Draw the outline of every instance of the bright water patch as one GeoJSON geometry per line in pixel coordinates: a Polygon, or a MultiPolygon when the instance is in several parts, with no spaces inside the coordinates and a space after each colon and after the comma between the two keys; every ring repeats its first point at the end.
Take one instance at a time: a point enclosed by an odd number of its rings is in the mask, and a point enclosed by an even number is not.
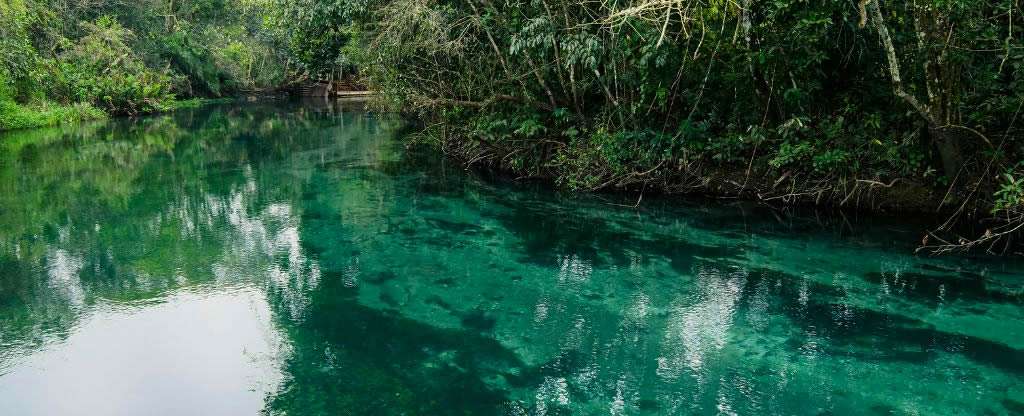
{"type": "Polygon", "coordinates": [[[10,414],[472,414],[543,415],[566,414],[1020,414],[1024,409],[1024,268],[1015,263],[985,259],[933,259],[909,255],[916,228],[889,224],[847,226],[845,222],[782,217],[750,207],[708,207],[646,198],[640,211],[611,204],[598,197],[568,198],[546,191],[482,181],[435,157],[404,149],[400,121],[364,111],[282,105],[216,107],[144,119],[0,135],[0,407],[10,414]]]}
{"type": "Polygon", "coordinates": [[[279,364],[281,342],[272,331],[268,304],[255,290],[228,290],[196,294],[186,290],[150,304],[120,305],[96,305],[91,314],[82,318],[67,339],[12,358],[14,367],[3,376],[0,403],[5,403],[4,414],[20,415],[103,414],[151,414],[170,415],[193,414],[255,414],[261,411],[263,398],[277,389],[281,379],[279,364]]]}

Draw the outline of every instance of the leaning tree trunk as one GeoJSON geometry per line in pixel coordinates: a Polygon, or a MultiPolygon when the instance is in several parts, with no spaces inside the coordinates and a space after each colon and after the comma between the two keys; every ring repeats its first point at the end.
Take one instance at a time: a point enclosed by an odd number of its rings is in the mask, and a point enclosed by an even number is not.
{"type": "Polygon", "coordinates": [[[930,139],[940,157],[944,172],[950,176],[957,174],[962,166],[962,157],[960,149],[960,135],[953,125],[953,118],[956,113],[954,99],[956,95],[958,74],[955,67],[946,59],[947,47],[941,48],[941,52],[936,53],[932,43],[943,38],[950,39],[953,30],[948,19],[938,8],[913,5],[908,8],[914,23],[914,34],[917,42],[918,54],[923,59],[922,66],[925,89],[927,96],[923,102],[905,89],[900,67],[899,56],[880,8],[880,0],[860,0],[858,4],[861,14],[860,24],[863,28],[869,18],[878,33],[889,67],[889,73],[895,95],[907,103],[927,122],[930,139]]]}

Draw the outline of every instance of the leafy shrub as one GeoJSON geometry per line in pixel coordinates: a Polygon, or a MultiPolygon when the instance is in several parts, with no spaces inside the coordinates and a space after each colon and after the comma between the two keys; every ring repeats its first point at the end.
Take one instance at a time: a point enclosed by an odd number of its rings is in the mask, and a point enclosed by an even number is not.
{"type": "Polygon", "coordinates": [[[842,170],[847,167],[847,162],[851,161],[851,156],[849,152],[840,148],[834,148],[815,155],[812,159],[812,165],[815,171],[822,172],[832,172],[842,170]]]}
{"type": "Polygon", "coordinates": [[[212,52],[202,44],[197,43],[194,39],[196,35],[189,32],[185,28],[161,38],[162,52],[163,57],[168,60],[172,68],[184,76],[179,82],[178,89],[190,95],[205,95],[220,96],[232,88],[228,74],[221,68],[217,66],[211,56],[212,52]]]}
{"type": "Polygon", "coordinates": [[[57,125],[63,123],[70,123],[93,119],[101,119],[107,117],[104,112],[88,104],[79,104],[67,106],[49,104],[36,107],[28,107],[17,104],[13,101],[0,99],[0,131],[57,125]]]}
{"type": "Polygon", "coordinates": [[[813,149],[810,143],[804,142],[791,143],[789,142],[783,142],[780,146],[774,158],[769,161],[770,166],[777,169],[787,166],[803,162],[813,153],[813,149]]]}
{"type": "Polygon", "coordinates": [[[51,63],[50,70],[54,80],[55,95],[63,98],[68,102],[89,102],[113,114],[135,114],[164,110],[174,98],[171,92],[169,75],[146,67],[141,58],[129,44],[134,34],[111,17],[105,15],[95,22],[82,24],[86,34],[67,52],[51,63]]]}
{"type": "Polygon", "coordinates": [[[1007,170],[1003,175],[997,191],[994,193],[995,201],[992,209],[992,213],[1020,211],[1024,211],[1024,172],[1021,171],[1024,165],[1018,165],[1016,168],[1007,170]]]}
{"type": "Polygon", "coordinates": [[[4,98],[25,100],[33,93],[38,81],[39,75],[36,70],[37,66],[37,55],[30,40],[28,30],[31,20],[28,11],[24,2],[20,0],[0,1],[0,99],[4,98]]]}

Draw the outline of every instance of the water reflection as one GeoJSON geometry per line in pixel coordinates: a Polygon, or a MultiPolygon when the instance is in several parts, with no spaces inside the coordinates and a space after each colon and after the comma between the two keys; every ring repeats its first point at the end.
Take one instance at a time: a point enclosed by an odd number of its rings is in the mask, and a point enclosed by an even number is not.
{"type": "Polygon", "coordinates": [[[276,391],[282,377],[279,365],[283,345],[271,328],[270,311],[261,293],[246,288],[201,293],[181,292],[153,304],[93,305],[93,310],[81,319],[67,339],[37,349],[17,359],[19,364],[3,375],[0,402],[4,403],[4,413],[13,415],[102,414],[154,414],[167,415],[200,413],[221,414],[255,414],[261,410],[263,397],[276,391]]]}
{"type": "Polygon", "coordinates": [[[782,225],[764,212],[657,205],[639,212],[588,199],[562,199],[552,193],[480,181],[431,157],[404,150],[399,121],[360,110],[278,105],[222,106],[154,118],[7,134],[0,142],[0,401],[17,414],[91,413],[118,414],[244,413],[299,414],[942,414],[1011,413],[1024,408],[1024,299],[1019,265],[984,260],[915,258],[877,236],[896,232],[889,226],[843,237],[796,220],[782,225]]]}

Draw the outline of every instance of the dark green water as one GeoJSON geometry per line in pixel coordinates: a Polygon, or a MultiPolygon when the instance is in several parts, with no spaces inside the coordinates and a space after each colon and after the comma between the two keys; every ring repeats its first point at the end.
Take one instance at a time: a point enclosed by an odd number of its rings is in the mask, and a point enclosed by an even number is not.
{"type": "Polygon", "coordinates": [[[479,180],[430,156],[405,150],[397,119],[363,113],[282,104],[216,107],[145,119],[0,135],[0,415],[115,414],[134,415],[323,414],[617,415],[621,414],[882,415],[1022,414],[1024,405],[1024,267],[1004,261],[918,258],[909,254],[918,229],[890,224],[848,226],[845,218],[779,217],[769,211],[730,206],[716,208],[647,199],[639,211],[597,198],[564,198],[550,192],[479,180]]]}

